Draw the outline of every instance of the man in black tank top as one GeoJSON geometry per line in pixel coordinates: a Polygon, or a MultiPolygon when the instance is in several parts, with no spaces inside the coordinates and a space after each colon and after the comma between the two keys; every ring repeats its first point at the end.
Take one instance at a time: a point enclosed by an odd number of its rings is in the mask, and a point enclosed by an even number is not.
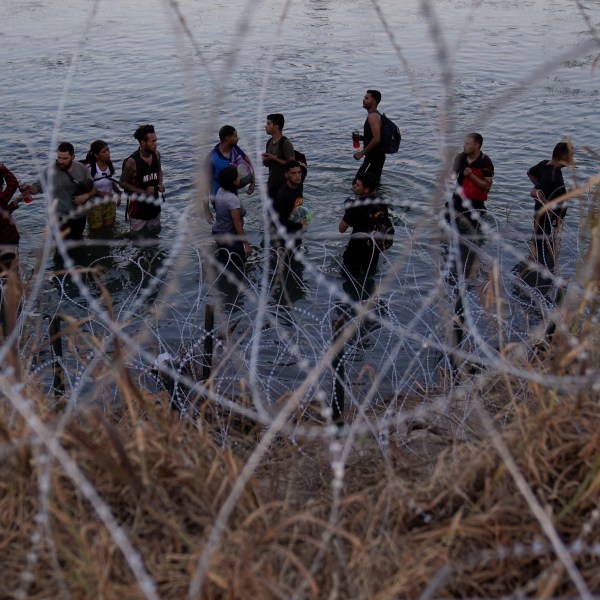
{"type": "Polygon", "coordinates": [[[141,199],[137,198],[130,201],[128,213],[131,231],[138,232],[144,230],[157,233],[161,228],[161,206],[158,199],[160,193],[164,192],[162,167],[161,166],[160,154],[157,148],[157,137],[153,125],[141,125],[134,134],[139,143],[140,148],[124,161],[122,174],[120,180],[121,185],[126,192],[146,197],[141,199]]]}
{"type": "Polygon", "coordinates": [[[363,107],[367,110],[368,114],[364,124],[364,133],[361,139],[363,140],[363,149],[356,152],[353,154],[355,160],[365,159],[357,173],[358,174],[368,173],[374,177],[377,186],[379,184],[385,160],[385,153],[381,147],[381,116],[377,109],[378,105],[381,100],[381,93],[376,90],[367,90],[363,99],[363,107]]]}

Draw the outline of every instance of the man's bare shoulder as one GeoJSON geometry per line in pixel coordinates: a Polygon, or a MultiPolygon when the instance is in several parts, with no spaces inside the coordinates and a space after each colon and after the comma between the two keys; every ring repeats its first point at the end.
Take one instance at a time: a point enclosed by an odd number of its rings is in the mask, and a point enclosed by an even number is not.
{"type": "Polygon", "coordinates": [[[124,161],[123,168],[121,178],[126,180],[130,180],[136,172],[136,165],[135,161],[131,156],[124,161]]]}

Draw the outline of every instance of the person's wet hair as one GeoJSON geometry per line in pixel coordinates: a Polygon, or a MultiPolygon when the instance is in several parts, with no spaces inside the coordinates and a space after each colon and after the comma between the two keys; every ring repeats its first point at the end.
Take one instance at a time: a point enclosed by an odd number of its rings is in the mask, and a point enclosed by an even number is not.
{"type": "Polygon", "coordinates": [[[478,132],[467,133],[466,137],[471,139],[481,148],[483,144],[483,137],[478,132]]]}
{"type": "Polygon", "coordinates": [[[219,131],[219,137],[220,141],[224,141],[224,140],[232,135],[236,132],[236,129],[232,126],[228,125],[224,125],[219,131]]]}
{"type": "Polygon", "coordinates": [[[134,137],[138,142],[145,141],[148,134],[155,133],[155,127],[151,124],[146,124],[137,128],[134,133],[134,137]]]}
{"type": "Polygon", "coordinates": [[[226,190],[237,194],[237,190],[236,181],[238,177],[238,172],[236,166],[226,166],[220,173],[218,177],[218,182],[221,188],[226,190]]]}
{"type": "Polygon", "coordinates": [[[361,173],[356,176],[355,180],[361,182],[363,186],[372,192],[377,186],[377,180],[375,176],[369,173],[361,173]]]}
{"type": "Polygon", "coordinates": [[[570,145],[566,142],[559,142],[554,148],[552,154],[552,160],[561,160],[566,162],[570,161],[572,150],[570,145]]]}
{"type": "Polygon", "coordinates": [[[295,167],[301,168],[301,167],[300,163],[296,160],[290,160],[285,163],[284,168],[284,172],[288,172],[293,168],[297,168],[295,167]]]}
{"type": "MultiPolygon", "coordinates": [[[[95,175],[97,171],[95,167],[96,163],[96,159],[99,153],[106,147],[108,147],[108,143],[102,140],[95,140],[91,145],[84,162],[87,164],[92,165],[92,176],[96,176],[95,175]]],[[[113,164],[111,160],[107,162],[111,176],[115,171],[113,164]]]]}
{"type": "Polygon", "coordinates": [[[368,92],[367,93],[371,95],[371,96],[377,103],[378,104],[381,102],[382,96],[381,92],[377,90],[370,89],[366,91],[368,92]]]}
{"type": "Polygon", "coordinates": [[[267,120],[271,121],[274,125],[276,125],[281,129],[279,130],[283,130],[285,121],[284,116],[283,114],[278,113],[275,113],[267,115],[267,120]]]}
{"type": "Polygon", "coordinates": [[[71,143],[67,142],[62,142],[58,145],[57,149],[57,152],[67,152],[72,155],[76,154],[75,153],[74,147],[71,143]]]}

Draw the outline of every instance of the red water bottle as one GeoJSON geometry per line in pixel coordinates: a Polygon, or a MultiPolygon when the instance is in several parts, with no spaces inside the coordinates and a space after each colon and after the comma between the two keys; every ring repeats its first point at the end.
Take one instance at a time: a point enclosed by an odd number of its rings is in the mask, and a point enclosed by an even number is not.
{"type": "Polygon", "coordinates": [[[22,193],[22,201],[27,204],[31,203],[34,200],[30,192],[29,194],[29,186],[26,184],[21,184],[20,186],[19,184],[19,189],[22,193]]]}
{"type": "Polygon", "coordinates": [[[360,148],[360,136],[359,131],[355,130],[352,132],[353,148],[356,149],[360,148]]]}

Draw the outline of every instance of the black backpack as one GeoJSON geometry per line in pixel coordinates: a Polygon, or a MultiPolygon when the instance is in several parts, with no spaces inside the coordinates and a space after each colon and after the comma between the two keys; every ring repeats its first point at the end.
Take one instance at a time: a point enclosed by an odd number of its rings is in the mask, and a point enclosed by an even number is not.
{"type": "Polygon", "coordinates": [[[381,140],[380,145],[384,152],[389,154],[398,152],[401,140],[401,133],[399,127],[383,113],[381,113],[381,140]]]}
{"type": "MultiPolygon", "coordinates": [[[[306,155],[299,151],[294,148],[294,159],[300,164],[302,175],[302,181],[303,183],[307,175],[308,167],[306,155]]],[[[287,140],[288,138],[286,136],[282,136],[281,141],[287,140]]],[[[282,155],[281,158],[285,158],[282,155]]]]}
{"type": "Polygon", "coordinates": [[[374,225],[373,224],[372,236],[375,244],[381,252],[388,250],[393,244],[393,240],[395,232],[388,210],[384,208],[376,207],[370,215],[374,225]]]}
{"type": "Polygon", "coordinates": [[[302,182],[304,182],[307,174],[308,166],[306,156],[301,152],[297,150],[294,150],[295,160],[300,164],[302,175],[302,182]]]}

